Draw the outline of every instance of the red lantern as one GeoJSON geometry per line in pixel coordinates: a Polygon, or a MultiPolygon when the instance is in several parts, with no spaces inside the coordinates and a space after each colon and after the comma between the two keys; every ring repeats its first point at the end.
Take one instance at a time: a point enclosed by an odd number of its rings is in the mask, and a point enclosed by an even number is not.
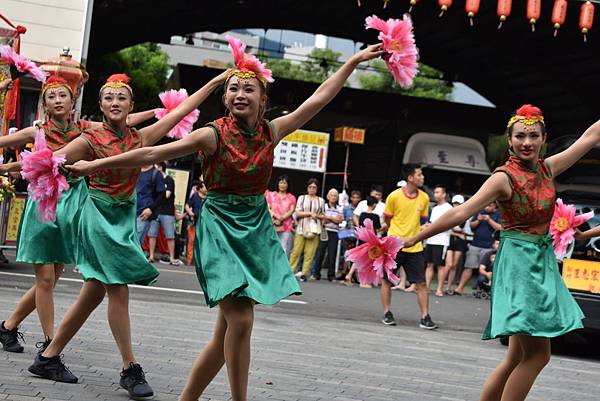
{"type": "Polygon", "coordinates": [[[536,31],[535,30],[535,25],[541,14],[541,0],[528,0],[527,3],[527,18],[530,24],[531,24],[532,32],[536,31]]]}
{"type": "Polygon", "coordinates": [[[586,1],[581,7],[580,11],[579,26],[584,37],[584,41],[587,42],[587,34],[593,25],[594,15],[594,5],[590,1],[586,1]]]}
{"type": "Polygon", "coordinates": [[[411,12],[413,7],[416,5],[419,0],[410,0],[409,5],[410,3],[409,11],[408,9],[409,14],[411,12]]]}
{"type": "Polygon", "coordinates": [[[500,21],[498,28],[499,29],[502,27],[503,23],[508,17],[511,13],[512,4],[512,0],[498,0],[497,9],[497,13],[499,17],[499,21],[500,21]]]}
{"type": "Polygon", "coordinates": [[[554,36],[557,36],[558,30],[564,23],[566,19],[567,9],[567,0],[555,0],[552,12],[552,16],[551,20],[553,24],[554,30],[554,36]]]}
{"type": "Polygon", "coordinates": [[[468,17],[470,21],[470,25],[473,26],[473,19],[475,15],[479,10],[480,6],[480,0],[466,0],[466,4],[465,7],[467,14],[468,17]]]}
{"type": "Polygon", "coordinates": [[[442,17],[445,11],[447,11],[450,6],[451,6],[453,1],[451,0],[438,0],[438,4],[439,2],[441,13],[440,11],[439,17],[442,17]]]}

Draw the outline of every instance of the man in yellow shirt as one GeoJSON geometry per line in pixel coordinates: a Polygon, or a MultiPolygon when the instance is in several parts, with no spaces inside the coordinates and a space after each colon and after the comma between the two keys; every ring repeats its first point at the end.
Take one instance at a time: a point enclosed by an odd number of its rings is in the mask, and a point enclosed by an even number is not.
{"type": "MultiPolygon", "coordinates": [[[[404,165],[402,169],[402,176],[406,181],[406,185],[392,192],[386,199],[386,206],[384,214],[386,223],[389,228],[388,235],[400,238],[409,238],[417,234],[421,229],[421,218],[428,218],[429,208],[429,199],[427,194],[420,189],[424,183],[424,176],[421,168],[416,165],[404,165]]],[[[415,284],[417,293],[417,298],[421,313],[420,327],[431,330],[438,328],[429,316],[428,305],[428,290],[426,286],[425,271],[425,263],[423,253],[423,246],[420,242],[409,248],[405,248],[399,251],[396,258],[397,268],[404,267],[408,281],[415,284]]],[[[391,302],[391,283],[387,280],[382,280],[381,290],[381,300],[384,311],[383,323],[387,325],[396,325],[393,315],[390,310],[391,302]]]]}

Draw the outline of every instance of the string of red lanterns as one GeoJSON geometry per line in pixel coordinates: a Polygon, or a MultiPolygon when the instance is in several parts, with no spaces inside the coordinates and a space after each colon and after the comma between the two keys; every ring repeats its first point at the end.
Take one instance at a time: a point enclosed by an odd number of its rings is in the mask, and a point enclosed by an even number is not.
{"type": "MultiPolygon", "coordinates": [[[[594,3],[600,3],[600,0],[570,0],[583,2],[580,9],[579,23],[579,27],[585,42],[587,42],[587,35],[593,26],[595,9],[594,3]]],[[[564,25],[566,20],[568,0],[555,0],[552,11],[551,22],[554,28],[554,36],[557,36],[559,29],[564,25]]],[[[541,15],[541,10],[542,0],[527,0],[526,16],[533,32],[535,32],[535,26],[541,15]]],[[[504,23],[510,15],[512,10],[512,0],[497,0],[497,14],[499,18],[499,22],[498,29],[501,29],[504,23]]],[[[465,10],[471,26],[474,26],[474,17],[479,12],[481,0],[466,0],[465,5],[465,10]]],[[[447,10],[452,6],[454,0],[438,0],[440,11],[439,17],[442,17],[447,10]]],[[[409,7],[408,12],[410,13],[420,0],[409,0],[409,7]]],[[[385,9],[391,0],[383,0],[383,8],[385,9]]],[[[361,7],[361,0],[357,0],[358,6],[361,7]]]]}

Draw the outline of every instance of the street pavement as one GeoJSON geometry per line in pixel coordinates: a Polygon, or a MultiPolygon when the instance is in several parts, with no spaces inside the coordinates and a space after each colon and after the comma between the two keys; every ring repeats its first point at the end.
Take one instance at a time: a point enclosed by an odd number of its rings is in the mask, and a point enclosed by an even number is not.
{"type": "MultiPolygon", "coordinates": [[[[379,291],[325,282],[302,283],[304,294],[275,306],[257,306],[253,338],[249,390],[249,400],[308,401],[477,400],[482,383],[507,350],[496,341],[483,342],[479,339],[488,315],[489,302],[469,297],[431,297],[431,315],[441,328],[435,332],[418,329],[416,300],[414,294],[394,293],[393,310],[399,326],[389,328],[380,323],[379,291]]],[[[134,351],[156,393],[154,400],[176,400],[196,354],[211,337],[216,312],[205,305],[191,267],[172,268],[157,264],[162,276],[154,288],[131,288],[130,308],[134,351]]],[[[22,327],[26,342],[24,354],[13,354],[0,351],[0,400],[128,400],[128,395],[118,387],[120,358],[106,320],[106,299],[63,352],[66,365],[81,379],[79,384],[56,383],[31,376],[26,370],[35,355],[35,345],[42,337],[36,315],[27,318],[22,327]]],[[[529,400],[557,400],[600,401],[600,353],[597,346],[599,339],[589,343],[574,335],[554,355],[532,389],[529,400]]],[[[0,320],[8,315],[22,294],[33,282],[31,268],[25,265],[10,264],[0,266],[0,320]]],[[[79,276],[69,267],[57,287],[55,297],[57,324],[75,298],[80,286],[79,276]]],[[[201,400],[223,401],[231,399],[224,369],[207,389],[201,400]]]]}

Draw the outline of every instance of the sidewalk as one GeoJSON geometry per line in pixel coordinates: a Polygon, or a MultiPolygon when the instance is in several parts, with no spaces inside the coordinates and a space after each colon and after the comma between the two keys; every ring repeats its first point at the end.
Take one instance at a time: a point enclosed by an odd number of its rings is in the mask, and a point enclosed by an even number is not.
{"type": "MultiPolygon", "coordinates": [[[[293,313],[303,305],[286,305],[286,311],[274,310],[282,307],[257,307],[251,368],[249,401],[318,401],[477,400],[484,379],[507,350],[496,341],[480,342],[478,334],[444,330],[430,332],[407,326],[387,327],[380,324],[333,319],[316,318],[293,313]]],[[[23,326],[26,342],[24,354],[12,354],[0,351],[0,400],[74,400],[78,401],[127,400],[127,394],[118,387],[120,359],[106,320],[106,300],[64,351],[66,365],[81,379],[76,385],[57,383],[33,377],[26,370],[35,353],[35,342],[42,338],[36,316],[31,316],[23,326]]],[[[211,336],[216,312],[204,306],[174,303],[167,295],[153,302],[139,300],[133,291],[131,306],[134,351],[156,393],[154,400],[175,401],[185,382],[188,371],[196,354],[211,336]]],[[[554,355],[551,364],[545,369],[528,399],[541,401],[560,400],[597,401],[600,387],[597,377],[600,366],[599,360],[581,360],[554,355]]],[[[230,399],[224,370],[208,388],[201,400],[224,401],[230,399]]],[[[14,306],[23,291],[0,286],[0,315],[5,316],[14,306]]],[[[60,285],[56,295],[56,313],[58,322],[75,296],[61,292],[60,285]]]]}

